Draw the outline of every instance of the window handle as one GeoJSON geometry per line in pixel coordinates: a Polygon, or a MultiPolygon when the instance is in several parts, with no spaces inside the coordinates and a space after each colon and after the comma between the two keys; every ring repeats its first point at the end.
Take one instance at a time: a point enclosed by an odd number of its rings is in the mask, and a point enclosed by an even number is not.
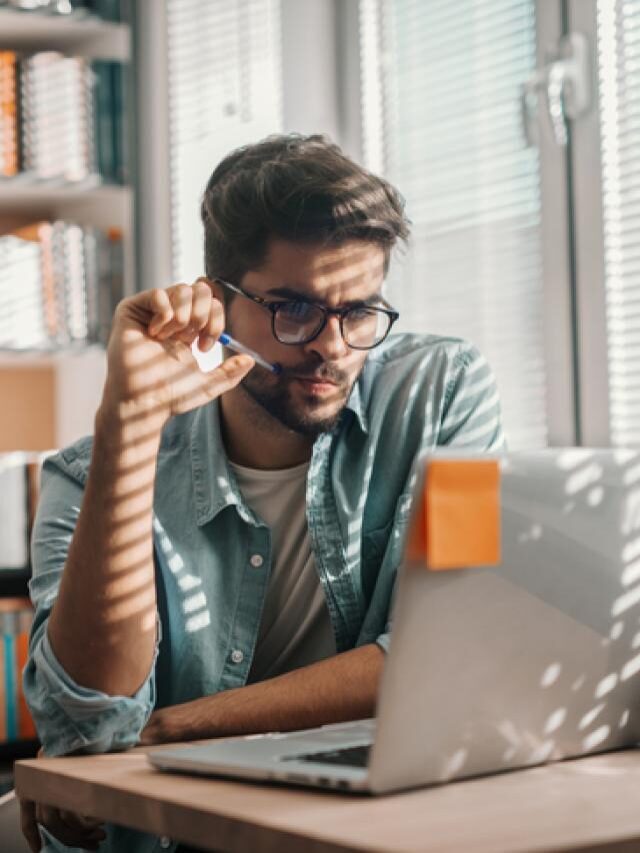
{"type": "Polygon", "coordinates": [[[568,143],[568,120],[574,120],[588,111],[591,105],[591,74],[589,46],[586,36],[580,33],[571,33],[560,40],[556,57],[550,59],[542,69],[537,69],[522,86],[521,103],[524,135],[528,146],[539,145],[539,136],[537,114],[541,93],[545,96],[548,115],[556,144],[563,147],[568,143]]]}

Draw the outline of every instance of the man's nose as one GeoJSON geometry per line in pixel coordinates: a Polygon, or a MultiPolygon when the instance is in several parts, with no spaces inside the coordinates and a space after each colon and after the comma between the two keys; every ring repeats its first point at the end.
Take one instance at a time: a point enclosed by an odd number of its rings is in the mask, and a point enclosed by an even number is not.
{"type": "Polygon", "coordinates": [[[345,356],[349,352],[349,348],[344,341],[341,330],[340,323],[340,318],[336,316],[328,316],[326,324],[317,338],[307,344],[307,350],[316,352],[322,357],[323,361],[333,361],[345,356]]]}

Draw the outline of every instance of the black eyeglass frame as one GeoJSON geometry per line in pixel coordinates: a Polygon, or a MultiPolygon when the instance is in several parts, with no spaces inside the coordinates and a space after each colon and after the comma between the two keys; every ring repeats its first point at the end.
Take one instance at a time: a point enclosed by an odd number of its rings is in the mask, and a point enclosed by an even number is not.
{"type": "Polygon", "coordinates": [[[287,346],[300,346],[311,342],[319,336],[327,325],[329,315],[339,317],[342,339],[349,348],[362,351],[372,349],[382,344],[387,337],[393,325],[399,318],[399,313],[387,303],[384,303],[389,307],[379,306],[362,306],[385,314],[389,319],[389,324],[386,333],[380,340],[368,347],[354,346],[346,340],[343,327],[344,317],[353,310],[357,310],[357,306],[353,306],[333,309],[318,303],[302,299],[298,300],[290,300],[271,301],[257,295],[249,293],[234,284],[216,276],[212,280],[249,299],[258,305],[270,311],[271,315],[271,328],[274,338],[280,343],[287,346]],[[276,333],[275,327],[278,310],[283,306],[297,302],[307,302],[322,311],[324,315],[323,321],[311,337],[302,341],[288,342],[281,340],[276,333]]]}

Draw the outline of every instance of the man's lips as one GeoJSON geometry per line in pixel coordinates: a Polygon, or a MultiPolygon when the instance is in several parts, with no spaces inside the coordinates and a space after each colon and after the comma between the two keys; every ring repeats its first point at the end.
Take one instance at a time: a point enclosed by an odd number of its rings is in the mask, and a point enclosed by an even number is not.
{"type": "Polygon", "coordinates": [[[339,384],[332,380],[319,377],[307,377],[295,376],[294,378],[304,390],[310,393],[324,396],[335,395],[340,387],[339,384]]]}
{"type": "Polygon", "coordinates": [[[324,385],[328,385],[337,386],[338,383],[330,379],[322,377],[316,376],[311,377],[299,376],[295,376],[293,377],[299,381],[313,384],[324,385]]]}

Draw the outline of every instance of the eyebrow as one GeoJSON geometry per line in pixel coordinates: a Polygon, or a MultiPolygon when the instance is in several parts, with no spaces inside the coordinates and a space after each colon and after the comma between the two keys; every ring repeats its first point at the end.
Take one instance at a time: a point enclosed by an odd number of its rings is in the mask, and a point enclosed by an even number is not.
{"type": "MultiPolygon", "coordinates": [[[[326,301],[319,299],[313,299],[300,293],[299,291],[289,286],[283,286],[268,290],[265,295],[281,297],[288,300],[326,305],[326,301]]],[[[343,303],[341,307],[350,308],[348,307],[372,306],[383,301],[381,291],[377,292],[363,299],[349,300],[343,303]]]]}

